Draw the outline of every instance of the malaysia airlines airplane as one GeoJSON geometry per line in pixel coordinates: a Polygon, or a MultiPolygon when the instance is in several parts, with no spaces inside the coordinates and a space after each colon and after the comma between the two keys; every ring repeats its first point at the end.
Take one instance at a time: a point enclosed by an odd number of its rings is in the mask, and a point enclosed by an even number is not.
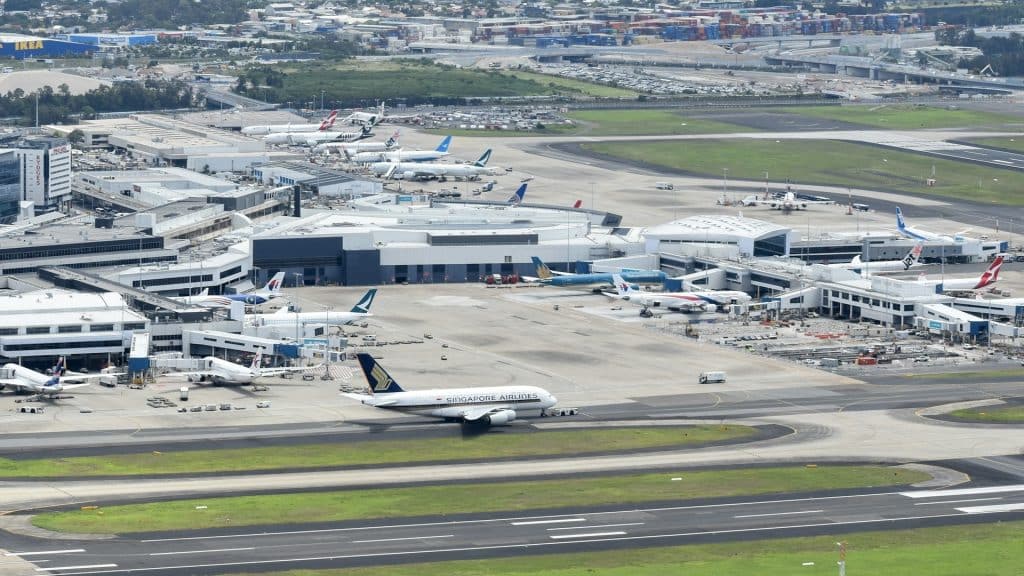
{"type": "Polygon", "coordinates": [[[105,373],[94,375],[87,375],[67,372],[64,357],[60,357],[49,375],[41,373],[14,363],[8,363],[2,366],[4,374],[0,379],[0,388],[10,388],[20,393],[27,392],[36,394],[43,398],[54,398],[61,393],[86,386],[96,381],[108,381],[112,378],[115,383],[118,373],[105,373]]]}
{"type": "Polygon", "coordinates": [[[351,142],[372,136],[372,126],[365,126],[358,132],[339,132],[323,131],[269,134],[263,138],[264,142],[276,145],[315,146],[319,144],[331,142],[351,142]]]}
{"type": "Polygon", "coordinates": [[[434,150],[413,150],[371,151],[360,152],[350,155],[346,152],[349,161],[360,163],[390,162],[396,163],[407,162],[427,162],[441,159],[449,155],[448,151],[453,137],[449,135],[445,137],[434,150]]]}
{"type": "Polygon", "coordinates": [[[938,234],[907,226],[902,213],[901,208],[896,206],[897,228],[899,234],[907,238],[923,241],[964,242],[963,234],[968,230],[961,231],[951,236],[938,234]]]}
{"type": "MultiPolygon", "coordinates": [[[[997,281],[1004,259],[1004,255],[998,255],[988,268],[979,277],[971,278],[954,278],[944,279],[940,281],[943,292],[977,290],[989,286],[997,281]]],[[[926,283],[937,283],[933,280],[929,280],[922,275],[917,282],[926,283]]]]}
{"type": "Polygon", "coordinates": [[[266,368],[262,367],[262,351],[258,351],[249,367],[214,357],[202,357],[202,369],[176,373],[187,377],[192,382],[208,382],[217,385],[247,385],[255,383],[258,378],[278,376],[283,374],[305,372],[322,367],[322,364],[314,366],[302,367],[280,367],[266,368]]]}
{"type": "Polygon", "coordinates": [[[347,312],[324,311],[320,312],[291,312],[285,307],[272,314],[248,314],[245,318],[248,323],[258,326],[269,326],[273,325],[294,326],[298,324],[322,324],[334,326],[346,325],[373,315],[369,312],[378,289],[374,288],[367,291],[352,309],[347,312]]]}
{"type": "Polygon", "coordinates": [[[751,301],[752,297],[745,292],[728,290],[710,291],[662,292],[650,293],[641,292],[627,282],[619,274],[614,274],[613,278],[617,291],[614,297],[636,303],[645,308],[664,308],[685,313],[697,311],[715,311],[719,308],[733,304],[743,304],[751,301]]]}
{"type": "Polygon", "coordinates": [[[337,116],[337,110],[332,110],[328,116],[318,124],[295,124],[247,126],[242,128],[241,133],[247,135],[255,136],[272,134],[277,133],[290,133],[316,131],[325,131],[330,129],[335,123],[337,116]]]}
{"type": "Polygon", "coordinates": [[[900,260],[862,261],[859,255],[854,257],[849,263],[842,263],[828,264],[827,267],[846,269],[868,275],[883,272],[901,272],[922,265],[919,261],[923,248],[923,244],[917,243],[904,258],[900,260]]]}
{"type": "Polygon", "coordinates": [[[468,425],[493,426],[507,425],[522,415],[541,417],[544,411],[557,403],[557,398],[542,388],[531,386],[505,386],[405,391],[370,354],[360,353],[357,358],[369,386],[368,393],[342,393],[347,397],[357,400],[367,406],[443,419],[449,422],[461,422],[468,425]]]}
{"type": "Polygon", "coordinates": [[[487,149],[479,159],[471,164],[396,162],[379,162],[371,165],[371,172],[387,179],[403,179],[407,180],[422,179],[444,179],[448,177],[470,179],[477,179],[481,176],[493,173],[494,169],[486,167],[492,153],[492,149],[487,149]]]}
{"type": "Polygon", "coordinates": [[[326,153],[339,152],[349,156],[365,152],[381,152],[394,149],[397,145],[400,137],[400,131],[396,130],[385,142],[330,142],[318,145],[314,147],[313,151],[317,153],[326,153]]]}
{"type": "Polygon", "coordinates": [[[230,308],[232,302],[242,302],[248,305],[257,305],[265,303],[281,296],[280,290],[285,276],[285,272],[278,272],[260,289],[252,292],[237,294],[215,295],[208,295],[206,288],[199,294],[181,297],[170,297],[170,299],[186,304],[200,306],[208,308],[230,308]]]}

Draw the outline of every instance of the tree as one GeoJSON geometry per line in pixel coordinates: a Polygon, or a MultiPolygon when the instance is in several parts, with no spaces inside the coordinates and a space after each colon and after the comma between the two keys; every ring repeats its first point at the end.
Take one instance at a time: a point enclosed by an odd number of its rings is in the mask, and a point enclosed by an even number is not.
{"type": "Polygon", "coordinates": [[[85,136],[83,131],[79,129],[75,129],[68,134],[68,138],[69,142],[73,145],[78,144],[84,142],[85,136]]]}

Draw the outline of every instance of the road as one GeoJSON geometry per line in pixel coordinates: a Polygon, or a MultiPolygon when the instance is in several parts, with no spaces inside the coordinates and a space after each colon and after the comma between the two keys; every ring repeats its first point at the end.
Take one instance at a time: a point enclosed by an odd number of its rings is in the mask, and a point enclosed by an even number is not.
{"type": "Polygon", "coordinates": [[[82,541],[43,541],[17,536],[6,544],[13,553],[40,565],[39,571],[51,574],[215,574],[237,571],[334,567],[488,557],[734,540],[746,537],[786,537],[876,529],[891,529],[971,522],[984,515],[990,521],[1018,519],[1024,516],[1024,483],[950,489],[749,498],[712,503],[587,508],[542,515],[477,516],[454,519],[434,518],[354,523],[310,527],[239,529],[82,541]]]}

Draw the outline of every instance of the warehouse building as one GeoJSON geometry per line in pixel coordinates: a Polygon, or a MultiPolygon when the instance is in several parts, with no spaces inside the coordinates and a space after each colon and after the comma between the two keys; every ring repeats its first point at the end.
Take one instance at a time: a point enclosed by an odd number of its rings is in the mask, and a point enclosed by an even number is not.
{"type": "Polygon", "coordinates": [[[80,56],[89,55],[97,50],[96,46],[72,41],[15,34],[0,34],[0,58],[14,59],[37,58],[50,58],[80,56]]]}

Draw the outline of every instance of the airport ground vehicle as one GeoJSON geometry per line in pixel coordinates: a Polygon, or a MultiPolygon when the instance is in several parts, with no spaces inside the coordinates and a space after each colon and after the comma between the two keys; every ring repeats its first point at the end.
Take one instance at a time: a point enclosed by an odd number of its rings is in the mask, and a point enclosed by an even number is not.
{"type": "Polygon", "coordinates": [[[655,185],[656,189],[663,190],[673,190],[675,186],[671,183],[667,182],[656,182],[655,185]]]}
{"type": "Polygon", "coordinates": [[[722,371],[709,371],[705,372],[702,372],[699,377],[699,383],[703,384],[708,383],[722,383],[726,382],[726,372],[722,371]]]}

